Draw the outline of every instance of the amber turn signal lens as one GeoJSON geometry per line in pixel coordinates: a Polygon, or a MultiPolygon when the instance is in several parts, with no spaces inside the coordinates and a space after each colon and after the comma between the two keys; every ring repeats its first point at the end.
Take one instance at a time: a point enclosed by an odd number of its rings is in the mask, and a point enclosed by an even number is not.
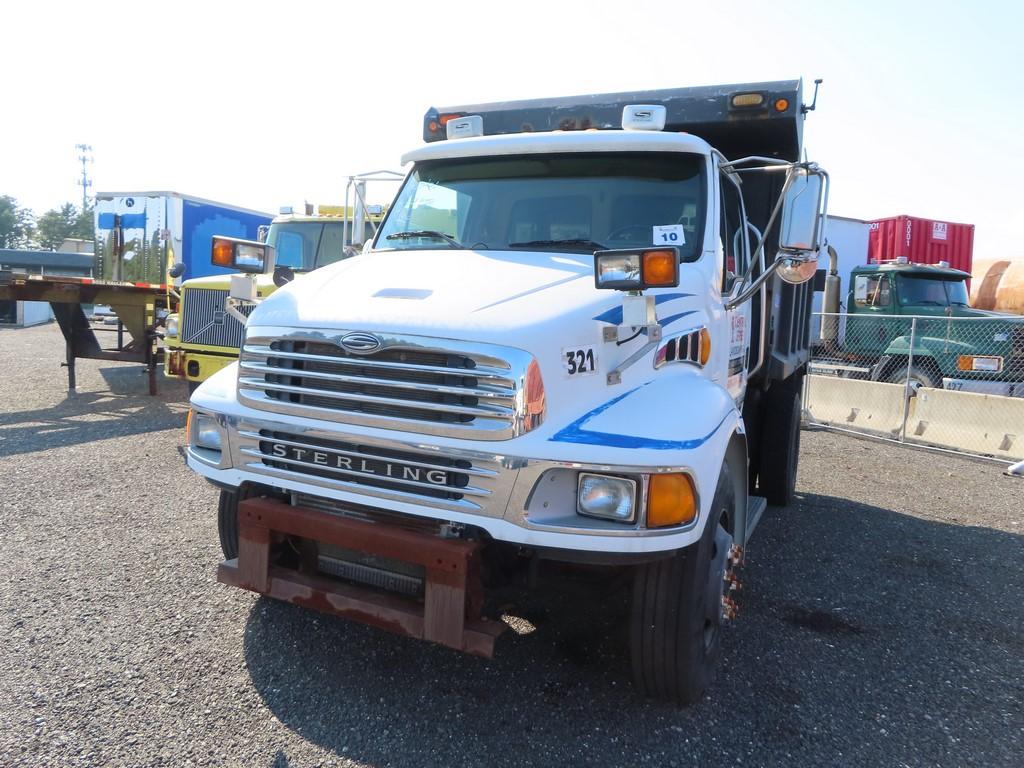
{"type": "Polygon", "coordinates": [[[710,357],[711,347],[711,336],[709,330],[706,328],[702,328],[699,332],[700,347],[699,348],[699,360],[701,365],[706,366],[710,357]]]}
{"type": "Polygon", "coordinates": [[[212,263],[219,266],[230,267],[233,265],[234,247],[233,243],[227,240],[213,238],[212,255],[211,259],[212,263]]]}
{"type": "Polygon", "coordinates": [[[185,429],[185,444],[189,446],[190,438],[190,434],[191,424],[193,413],[193,411],[190,407],[187,414],[185,429]]]}
{"type": "Polygon", "coordinates": [[[689,476],[681,473],[655,474],[650,475],[647,499],[647,527],[657,527],[690,523],[696,518],[698,512],[695,488],[689,476]]]}
{"type": "Polygon", "coordinates": [[[641,273],[642,281],[646,286],[653,287],[675,286],[678,281],[678,264],[676,252],[671,250],[653,250],[642,253],[642,268],[641,273]]]}
{"type": "Polygon", "coordinates": [[[784,98],[778,98],[774,103],[774,109],[778,112],[784,112],[788,109],[789,105],[789,101],[784,98]]]}

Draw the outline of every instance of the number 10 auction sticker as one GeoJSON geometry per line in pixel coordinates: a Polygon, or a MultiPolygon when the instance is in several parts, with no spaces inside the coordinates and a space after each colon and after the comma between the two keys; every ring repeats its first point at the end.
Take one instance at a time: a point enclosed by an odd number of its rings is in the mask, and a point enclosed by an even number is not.
{"type": "Polygon", "coordinates": [[[652,241],[654,245],[680,245],[685,244],[684,226],[680,224],[674,225],[653,226],[653,236],[652,241]]]}

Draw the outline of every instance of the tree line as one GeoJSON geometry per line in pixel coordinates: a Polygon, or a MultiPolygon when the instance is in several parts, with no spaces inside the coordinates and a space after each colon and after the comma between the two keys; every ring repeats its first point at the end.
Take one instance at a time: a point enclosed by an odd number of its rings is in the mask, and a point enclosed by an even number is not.
{"type": "Polygon", "coordinates": [[[71,202],[47,211],[38,217],[28,208],[20,206],[14,197],[0,194],[0,249],[31,249],[56,250],[67,238],[79,238],[89,241],[93,240],[93,210],[91,206],[81,209],[71,202]]]}

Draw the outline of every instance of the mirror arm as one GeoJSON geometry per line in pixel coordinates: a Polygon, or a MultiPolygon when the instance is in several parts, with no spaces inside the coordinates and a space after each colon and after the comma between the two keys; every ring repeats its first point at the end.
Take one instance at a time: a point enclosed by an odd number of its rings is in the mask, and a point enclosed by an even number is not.
{"type": "MultiPolygon", "coordinates": [[[[794,177],[793,173],[789,171],[781,191],[751,259],[750,271],[759,259],[763,259],[763,253],[767,236],[775,222],[782,207],[783,202],[794,177]]],[[[742,292],[725,302],[725,310],[731,310],[748,300],[774,271],[779,263],[777,258],[746,288],[742,292]]],[[[744,278],[744,283],[749,278],[750,270],[744,278]]]]}
{"type": "Polygon", "coordinates": [[[725,302],[724,306],[727,311],[734,309],[748,300],[755,294],[782,263],[780,259],[776,259],[745,289],[725,302]]]}

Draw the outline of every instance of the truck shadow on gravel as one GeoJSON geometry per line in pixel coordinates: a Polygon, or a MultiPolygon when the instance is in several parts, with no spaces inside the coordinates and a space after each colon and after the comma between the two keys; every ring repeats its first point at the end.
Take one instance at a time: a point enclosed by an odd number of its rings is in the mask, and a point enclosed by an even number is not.
{"type": "Polygon", "coordinates": [[[272,714],[303,738],[335,754],[371,765],[584,765],[752,763],[757,764],[1006,763],[1013,746],[991,735],[1006,731],[1007,716],[1021,718],[1024,609],[1018,596],[1024,593],[1024,537],[992,529],[952,525],[828,496],[804,495],[790,508],[769,510],[748,553],[739,618],[726,633],[718,678],[703,701],[686,711],[641,699],[631,691],[627,640],[628,586],[599,585],[588,597],[577,587],[532,599],[517,627],[502,638],[493,661],[478,659],[267,599],[256,601],[245,628],[244,652],[251,679],[272,714]]]}
{"type": "Polygon", "coordinates": [[[159,395],[148,396],[147,380],[137,367],[114,367],[100,370],[110,391],[78,391],[49,406],[30,410],[0,412],[0,457],[89,443],[107,439],[183,427],[188,409],[187,389],[180,382],[163,379],[159,382],[159,395]]]}

